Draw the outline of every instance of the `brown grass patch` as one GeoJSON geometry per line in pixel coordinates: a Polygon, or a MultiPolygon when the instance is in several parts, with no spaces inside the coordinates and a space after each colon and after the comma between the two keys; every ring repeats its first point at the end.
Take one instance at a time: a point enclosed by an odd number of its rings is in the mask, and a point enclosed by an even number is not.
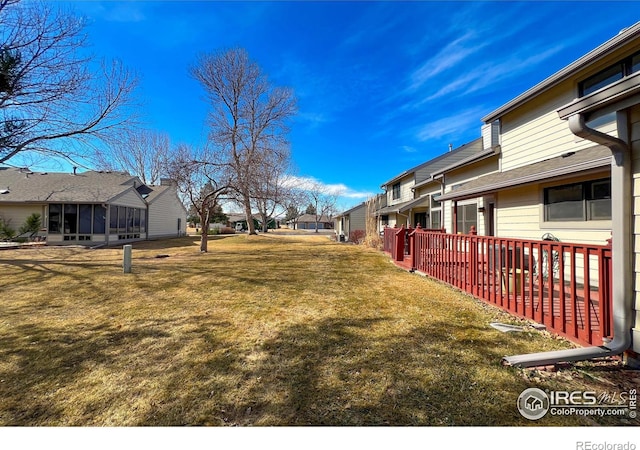
{"type": "MultiPolygon", "coordinates": [[[[134,244],[133,274],[122,274],[121,249],[41,248],[0,251],[0,425],[98,425],[102,426],[185,425],[531,425],[517,411],[515,402],[522,389],[533,386],[552,389],[595,385],[588,365],[578,366],[583,374],[567,379],[557,376],[541,377],[531,372],[500,366],[503,355],[571,347],[568,342],[536,332],[504,335],[489,327],[490,321],[509,317],[443,285],[395,268],[386,257],[374,250],[332,242],[327,238],[266,235],[211,237],[208,254],[199,254],[197,237],[134,244]]],[[[544,417],[537,425],[581,425],[595,422],[575,417],[544,417]]]]}

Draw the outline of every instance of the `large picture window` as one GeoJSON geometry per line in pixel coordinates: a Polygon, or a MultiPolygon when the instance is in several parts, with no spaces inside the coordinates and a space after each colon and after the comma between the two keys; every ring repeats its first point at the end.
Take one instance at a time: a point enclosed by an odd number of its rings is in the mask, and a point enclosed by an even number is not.
{"type": "Polygon", "coordinates": [[[546,188],[544,190],[544,220],[549,222],[611,220],[611,187],[610,178],[597,180],[546,188]]]}
{"type": "Polygon", "coordinates": [[[64,240],[91,240],[91,234],[104,234],[106,225],[106,208],[100,205],[84,204],[50,204],[48,218],[48,232],[51,234],[64,234],[64,240]]]}

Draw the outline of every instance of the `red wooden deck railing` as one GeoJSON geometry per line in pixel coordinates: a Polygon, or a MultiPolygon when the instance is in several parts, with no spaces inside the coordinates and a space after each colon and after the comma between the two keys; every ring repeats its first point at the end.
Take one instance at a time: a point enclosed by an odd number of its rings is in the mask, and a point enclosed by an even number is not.
{"type": "Polygon", "coordinates": [[[552,331],[582,345],[601,345],[603,338],[612,338],[611,295],[611,246],[578,244],[550,241],[524,240],[472,235],[455,235],[433,230],[386,228],[384,232],[384,249],[399,266],[414,270],[443,281],[518,316],[543,324],[552,331]],[[405,249],[405,239],[409,248],[405,249]]]}

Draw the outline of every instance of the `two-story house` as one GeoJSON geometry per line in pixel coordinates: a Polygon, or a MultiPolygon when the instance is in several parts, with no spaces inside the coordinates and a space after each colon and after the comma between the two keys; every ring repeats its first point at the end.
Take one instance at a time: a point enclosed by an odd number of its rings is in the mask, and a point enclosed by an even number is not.
{"type": "Polygon", "coordinates": [[[387,205],[376,212],[381,227],[388,226],[399,226],[414,227],[420,224],[422,228],[445,229],[450,232],[458,232],[458,224],[461,231],[468,232],[471,225],[479,226],[474,214],[478,206],[467,207],[468,201],[452,209],[451,202],[441,200],[442,196],[458,184],[474,179],[483,174],[497,171],[496,149],[483,143],[483,139],[479,138],[423,163],[383,183],[381,187],[385,193],[387,205]]]}
{"type": "Polygon", "coordinates": [[[548,235],[565,242],[604,244],[613,237],[613,302],[614,342],[566,355],[528,355],[514,358],[512,362],[538,363],[557,359],[585,359],[631,349],[640,353],[640,205],[640,78],[640,23],[632,26],[530,89],[484,117],[484,131],[494,135],[499,148],[498,171],[457,186],[444,194],[439,200],[460,205],[464,202],[476,202],[486,215],[488,205],[492,205],[493,213],[489,230],[501,237],[538,239],[548,235]]]}

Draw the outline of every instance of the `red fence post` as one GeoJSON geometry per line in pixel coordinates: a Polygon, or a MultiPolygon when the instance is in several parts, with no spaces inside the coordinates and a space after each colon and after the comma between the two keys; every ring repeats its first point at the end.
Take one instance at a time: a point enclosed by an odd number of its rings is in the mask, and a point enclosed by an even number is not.
{"type": "Polygon", "coordinates": [[[422,228],[419,222],[416,227],[409,235],[409,249],[411,269],[413,272],[416,268],[416,255],[418,252],[418,247],[414,244],[416,244],[416,232],[422,229],[422,228]]]}
{"type": "Polygon", "coordinates": [[[394,243],[393,256],[395,261],[404,261],[405,232],[405,228],[403,224],[402,227],[396,231],[395,236],[394,243]]]}

